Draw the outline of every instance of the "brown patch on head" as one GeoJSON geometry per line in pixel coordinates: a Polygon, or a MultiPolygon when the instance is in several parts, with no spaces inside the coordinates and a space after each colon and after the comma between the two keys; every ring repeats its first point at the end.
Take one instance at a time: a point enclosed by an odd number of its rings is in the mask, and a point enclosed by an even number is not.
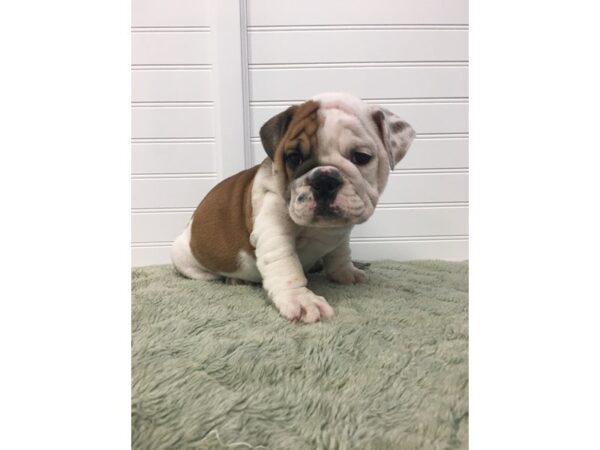
{"type": "Polygon", "coordinates": [[[224,180],[212,189],[203,200],[194,212],[191,230],[190,248],[194,256],[202,266],[211,271],[218,273],[234,273],[239,267],[239,259],[240,250],[254,256],[254,250],[249,240],[253,225],[251,193],[254,178],[260,166],[256,166],[224,180]]]}
{"type": "Polygon", "coordinates": [[[290,179],[294,178],[297,169],[286,164],[286,154],[298,151],[302,162],[306,164],[311,159],[312,151],[317,145],[317,131],[319,127],[317,112],[320,106],[318,102],[310,100],[300,105],[296,105],[277,115],[264,124],[260,131],[261,139],[267,153],[273,160],[274,173],[278,180],[283,193],[290,179]]]}

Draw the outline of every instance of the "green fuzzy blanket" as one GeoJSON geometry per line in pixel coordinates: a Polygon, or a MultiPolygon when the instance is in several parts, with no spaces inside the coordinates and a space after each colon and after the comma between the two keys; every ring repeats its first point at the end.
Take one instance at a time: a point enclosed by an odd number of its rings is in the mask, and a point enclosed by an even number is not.
{"type": "Polygon", "coordinates": [[[170,266],[156,266],[132,269],[132,448],[141,450],[164,449],[429,449],[467,449],[468,423],[468,263],[433,261],[401,262],[384,261],[371,264],[367,271],[371,280],[365,285],[343,286],[327,281],[321,273],[309,275],[309,287],[329,301],[336,313],[332,320],[310,325],[291,323],[280,317],[259,286],[227,286],[222,283],[188,280],[177,275],[170,266]]]}

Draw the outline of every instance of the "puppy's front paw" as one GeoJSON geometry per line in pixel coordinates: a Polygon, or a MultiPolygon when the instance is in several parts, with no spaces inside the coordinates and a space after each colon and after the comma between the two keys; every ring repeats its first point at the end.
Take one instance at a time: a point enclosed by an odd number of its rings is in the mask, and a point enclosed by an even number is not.
{"type": "Polygon", "coordinates": [[[357,267],[351,266],[345,267],[336,271],[329,273],[328,276],[331,280],[343,284],[352,284],[365,283],[368,281],[368,277],[364,271],[356,268],[357,267]]]}
{"type": "Polygon", "coordinates": [[[289,320],[301,320],[306,323],[313,323],[318,321],[322,318],[331,318],[334,313],[332,308],[323,297],[318,296],[308,289],[303,287],[283,292],[275,296],[274,301],[281,314],[289,320]]]}

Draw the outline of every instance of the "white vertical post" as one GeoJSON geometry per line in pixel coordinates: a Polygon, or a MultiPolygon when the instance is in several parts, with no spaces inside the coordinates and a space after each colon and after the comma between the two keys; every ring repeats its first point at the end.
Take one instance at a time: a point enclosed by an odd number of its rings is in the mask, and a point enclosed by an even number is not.
{"type": "Polygon", "coordinates": [[[248,167],[252,164],[249,130],[248,65],[247,60],[245,0],[211,0],[214,50],[214,72],[216,127],[215,131],[216,139],[216,146],[220,159],[219,177],[225,178],[248,167]]]}

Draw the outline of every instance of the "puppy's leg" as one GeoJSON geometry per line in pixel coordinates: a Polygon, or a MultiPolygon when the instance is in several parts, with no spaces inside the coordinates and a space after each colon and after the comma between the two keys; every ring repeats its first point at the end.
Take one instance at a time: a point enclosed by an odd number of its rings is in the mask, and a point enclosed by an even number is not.
{"type": "Polygon", "coordinates": [[[255,219],[251,240],[256,249],[257,265],[263,279],[263,286],[267,291],[268,295],[283,316],[290,320],[301,320],[307,323],[312,323],[324,318],[329,318],[333,316],[333,310],[324,298],[315,294],[306,287],[307,281],[301,264],[296,252],[295,243],[296,234],[294,226],[280,200],[266,197],[262,207],[255,219]]]}
{"type": "Polygon", "coordinates": [[[347,284],[364,283],[368,281],[368,278],[365,272],[355,267],[351,259],[351,253],[349,245],[349,236],[337,247],[331,252],[324,257],[324,266],[327,276],[332,280],[342,284],[347,284]]]}

